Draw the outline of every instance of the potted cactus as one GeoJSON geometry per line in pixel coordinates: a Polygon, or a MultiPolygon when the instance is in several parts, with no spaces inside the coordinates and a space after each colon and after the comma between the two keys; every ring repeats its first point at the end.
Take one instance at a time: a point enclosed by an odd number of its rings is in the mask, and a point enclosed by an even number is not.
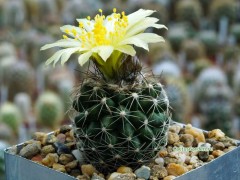
{"type": "Polygon", "coordinates": [[[142,71],[142,66],[140,60],[136,57],[136,52],[133,46],[137,46],[142,48],[148,50],[148,43],[155,43],[165,41],[162,37],[153,33],[143,33],[148,27],[159,28],[167,28],[163,25],[157,24],[158,18],[149,17],[155,11],[141,9],[129,15],[125,15],[125,12],[118,13],[114,7],[112,15],[104,16],[100,8],[99,13],[92,19],[88,17],[84,19],[77,19],[79,27],[68,25],[61,27],[61,30],[64,34],[62,39],[52,44],[47,44],[40,49],[45,50],[54,47],[64,47],[46,61],[47,65],[61,61],[61,65],[65,63],[73,53],[79,53],[78,61],[81,66],[90,61],[94,71],[87,72],[87,76],[80,85],[74,97],[73,106],[75,112],[73,118],[74,133],[78,143],[78,147],[84,156],[84,160],[94,165],[102,172],[119,167],[121,165],[128,165],[136,167],[149,160],[154,157],[157,151],[166,144],[166,135],[169,123],[169,102],[165,92],[161,84],[156,81],[153,76],[142,71]]]}

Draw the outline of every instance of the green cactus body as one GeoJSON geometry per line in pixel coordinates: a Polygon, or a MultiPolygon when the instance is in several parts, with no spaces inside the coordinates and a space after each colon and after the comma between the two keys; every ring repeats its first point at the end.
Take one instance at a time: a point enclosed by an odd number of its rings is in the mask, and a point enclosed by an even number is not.
{"type": "Polygon", "coordinates": [[[232,93],[230,89],[226,86],[221,86],[217,87],[213,86],[208,86],[210,87],[206,88],[206,93],[204,99],[201,100],[200,105],[201,112],[204,114],[205,118],[204,129],[209,130],[213,129],[218,128],[222,129],[224,132],[230,136],[232,127],[233,111],[231,101],[232,93]]]}
{"type": "Polygon", "coordinates": [[[12,100],[17,93],[22,92],[28,93],[31,96],[33,94],[34,88],[34,73],[32,67],[24,61],[18,61],[11,69],[9,73],[10,74],[9,81],[9,99],[12,100]]]}
{"type": "Polygon", "coordinates": [[[179,0],[176,6],[176,17],[179,21],[183,21],[190,22],[193,26],[197,27],[199,26],[199,22],[202,14],[202,8],[199,2],[195,0],[181,0],[180,2],[179,0]]]}
{"type": "Polygon", "coordinates": [[[212,20],[216,23],[218,23],[221,18],[224,17],[229,18],[227,19],[231,22],[234,22],[236,20],[237,14],[237,8],[236,1],[234,0],[215,0],[214,2],[213,0],[210,6],[210,11],[212,18],[212,20]]]}
{"type": "Polygon", "coordinates": [[[93,80],[89,80],[82,83],[77,99],[74,99],[73,106],[77,113],[74,118],[75,132],[76,137],[80,140],[78,147],[84,154],[88,162],[93,164],[100,168],[109,169],[115,168],[121,165],[125,165],[136,166],[153,158],[159,149],[166,144],[166,135],[169,122],[169,114],[168,110],[169,104],[168,99],[163,89],[161,84],[152,82],[152,83],[143,82],[133,86],[125,86],[121,87],[117,85],[103,84],[93,80]]]}
{"type": "Polygon", "coordinates": [[[212,56],[215,55],[218,49],[218,40],[217,35],[215,31],[201,31],[198,36],[198,37],[204,45],[206,50],[206,52],[208,56],[212,56]]]}
{"type": "Polygon", "coordinates": [[[5,57],[0,60],[0,83],[2,83],[6,85],[8,85],[10,77],[10,72],[12,68],[17,61],[15,57],[9,56],[7,57],[5,57]]]}
{"type": "Polygon", "coordinates": [[[63,119],[64,109],[63,104],[60,97],[58,97],[55,93],[49,92],[45,92],[40,96],[36,102],[35,108],[36,112],[37,119],[39,123],[43,126],[54,129],[55,128],[60,125],[60,124],[63,119]]]}
{"type": "Polygon", "coordinates": [[[235,38],[238,43],[240,43],[240,24],[235,24],[231,26],[230,32],[235,38]]]}
{"type": "Polygon", "coordinates": [[[0,122],[2,122],[9,126],[13,131],[16,134],[18,134],[18,128],[22,121],[22,119],[21,114],[19,110],[14,104],[10,103],[6,103],[2,105],[0,109],[0,122]]]}

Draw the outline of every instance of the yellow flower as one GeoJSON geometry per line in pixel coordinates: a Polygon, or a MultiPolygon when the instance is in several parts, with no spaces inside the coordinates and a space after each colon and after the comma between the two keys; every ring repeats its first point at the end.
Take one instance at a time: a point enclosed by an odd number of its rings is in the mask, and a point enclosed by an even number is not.
{"type": "Polygon", "coordinates": [[[132,46],[134,45],[148,50],[148,43],[164,42],[164,39],[160,36],[153,33],[144,33],[145,30],[150,27],[157,28],[166,28],[165,26],[157,23],[159,19],[152,17],[148,17],[156,11],[141,9],[127,16],[126,17],[125,12],[117,13],[114,7],[113,13],[106,17],[102,14],[102,9],[99,10],[100,14],[98,14],[92,19],[88,17],[84,19],[76,19],[79,23],[79,27],[68,25],[66,25],[60,28],[63,33],[65,33],[64,38],[54,43],[43,46],[40,50],[45,50],[54,47],[60,47],[64,49],[58,51],[50,58],[46,62],[46,64],[54,63],[55,65],[60,59],[63,65],[70,57],[74,53],[80,53],[78,60],[79,64],[83,65],[92,57],[99,61],[106,62],[110,56],[116,52],[133,56],[137,53],[132,46]]]}

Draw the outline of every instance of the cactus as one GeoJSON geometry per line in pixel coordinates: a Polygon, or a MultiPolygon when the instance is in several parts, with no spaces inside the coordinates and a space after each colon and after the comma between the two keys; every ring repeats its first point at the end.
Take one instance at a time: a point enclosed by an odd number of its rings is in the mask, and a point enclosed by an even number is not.
{"type": "Polygon", "coordinates": [[[182,46],[182,50],[185,54],[187,62],[188,61],[193,61],[199,58],[201,58],[205,56],[205,52],[204,45],[201,43],[202,42],[196,39],[188,39],[184,41],[182,46]]]}
{"type": "Polygon", "coordinates": [[[175,121],[180,122],[184,122],[187,120],[187,116],[188,116],[191,109],[190,104],[189,98],[187,90],[186,85],[183,80],[179,76],[178,78],[172,77],[168,76],[170,77],[165,77],[163,80],[163,84],[165,88],[166,93],[169,99],[169,103],[172,110],[172,119],[175,121]]]}
{"type": "Polygon", "coordinates": [[[206,88],[205,98],[201,100],[200,104],[200,108],[201,112],[205,117],[205,122],[203,128],[207,130],[216,129],[214,128],[219,128],[225,132],[226,134],[230,136],[232,132],[231,131],[232,127],[230,126],[232,125],[233,113],[231,98],[232,98],[232,93],[229,87],[225,85],[226,86],[217,86],[219,87],[214,86],[210,86],[206,88]]]}
{"type": "Polygon", "coordinates": [[[14,104],[7,102],[3,104],[0,109],[0,122],[4,123],[10,127],[16,136],[18,134],[18,130],[20,125],[22,122],[22,117],[20,112],[18,108],[14,104]]]}
{"type": "Polygon", "coordinates": [[[198,27],[200,22],[200,20],[202,13],[202,8],[200,4],[197,0],[181,0],[177,2],[175,12],[176,12],[176,16],[177,20],[182,21],[188,22],[192,24],[194,27],[198,27]]]}
{"type": "Polygon", "coordinates": [[[9,73],[10,74],[9,81],[9,99],[12,100],[17,93],[22,92],[28,93],[31,97],[33,95],[34,91],[35,81],[34,72],[31,66],[27,63],[23,61],[18,61],[11,69],[9,73]]]}
{"type": "Polygon", "coordinates": [[[10,56],[13,57],[17,56],[16,55],[16,50],[13,44],[9,42],[1,42],[0,45],[0,62],[2,58],[10,56]]]}
{"type": "Polygon", "coordinates": [[[215,55],[218,49],[218,40],[217,35],[215,31],[211,31],[207,30],[208,31],[201,31],[198,35],[198,37],[205,47],[207,55],[211,57],[211,56],[215,55]]]}
{"type": "Polygon", "coordinates": [[[58,46],[65,48],[47,60],[47,64],[59,62],[59,60],[63,63],[69,59],[70,55],[76,52],[81,54],[78,59],[81,66],[89,60],[93,62],[93,71],[87,71],[86,79],[82,82],[73,99],[73,107],[75,112],[72,117],[75,134],[77,141],[77,145],[88,163],[95,165],[100,171],[105,172],[115,169],[122,165],[127,165],[135,167],[149,161],[154,157],[161,147],[165,146],[167,141],[167,132],[170,120],[169,115],[169,102],[166,94],[161,85],[152,76],[142,72],[142,66],[138,58],[132,44],[148,49],[148,43],[154,43],[163,41],[163,38],[153,33],[143,33],[148,27],[163,28],[166,26],[157,24],[157,18],[149,17],[154,11],[141,9],[134,13],[127,16],[124,12],[118,13],[114,7],[112,14],[106,20],[102,10],[99,9],[100,14],[96,15],[93,21],[90,16],[85,19],[78,19],[80,27],[70,26],[66,26],[61,28],[66,35],[63,36],[64,39],[52,44],[45,45],[42,50],[58,46]],[[94,28],[87,29],[87,34],[84,33],[82,28],[92,22],[94,28]],[[68,37],[68,35],[76,38],[75,40],[68,37]],[[110,23],[109,26],[104,23],[110,23]],[[121,34],[121,36],[115,36],[121,34]]]}
{"type": "Polygon", "coordinates": [[[197,103],[206,96],[206,89],[211,86],[218,87],[222,87],[227,86],[227,78],[224,73],[223,71],[216,67],[209,67],[201,72],[198,77],[195,84],[195,89],[194,94],[196,104],[197,103]]]}
{"type": "Polygon", "coordinates": [[[237,43],[240,43],[240,24],[235,24],[231,26],[230,32],[234,37],[236,39],[237,43]]]}
{"type": "Polygon", "coordinates": [[[9,28],[18,28],[24,23],[25,17],[25,10],[24,5],[22,1],[7,1],[4,3],[3,10],[4,24],[9,28]]]}
{"type": "Polygon", "coordinates": [[[197,59],[194,63],[194,68],[193,73],[194,77],[198,77],[202,70],[206,69],[211,66],[212,63],[211,63],[210,59],[206,58],[199,58],[201,59],[197,59]]]}
{"type": "Polygon", "coordinates": [[[168,38],[174,51],[178,53],[181,48],[181,46],[184,40],[186,40],[188,35],[187,34],[186,28],[182,26],[178,26],[176,27],[172,27],[168,32],[168,38]]]}
{"type": "Polygon", "coordinates": [[[52,92],[48,91],[50,92],[45,92],[39,96],[36,102],[35,106],[36,118],[40,125],[53,129],[59,127],[63,119],[64,109],[63,104],[60,97],[56,94],[52,92]]]}
{"type": "Polygon", "coordinates": [[[10,72],[13,66],[16,64],[17,60],[16,58],[11,56],[9,56],[2,58],[0,61],[0,83],[5,84],[3,85],[8,85],[10,77],[10,72]]]}
{"type": "Polygon", "coordinates": [[[237,8],[236,1],[234,0],[213,0],[210,5],[210,12],[212,19],[215,23],[218,23],[222,17],[227,17],[230,22],[234,22],[236,20],[237,14],[237,8]]]}

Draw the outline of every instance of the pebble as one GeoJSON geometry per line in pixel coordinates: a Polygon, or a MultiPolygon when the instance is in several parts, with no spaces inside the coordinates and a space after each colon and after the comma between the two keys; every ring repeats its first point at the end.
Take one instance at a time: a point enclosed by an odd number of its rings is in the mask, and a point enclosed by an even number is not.
{"type": "Polygon", "coordinates": [[[194,137],[190,134],[182,134],[180,137],[180,141],[183,142],[185,147],[191,147],[193,143],[194,139],[194,137]]]}
{"type": "Polygon", "coordinates": [[[213,156],[216,157],[223,156],[221,155],[225,154],[223,151],[219,150],[214,150],[212,153],[213,156]]]}
{"type": "Polygon", "coordinates": [[[207,161],[209,157],[209,151],[200,151],[198,154],[199,159],[203,161],[207,161]]]}
{"type": "Polygon", "coordinates": [[[93,174],[93,173],[97,173],[97,169],[96,171],[95,167],[92,166],[94,165],[88,164],[84,164],[86,165],[81,165],[81,170],[83,174],[83,175],[87,175],[91,177],[93,174]]]}
{"type": "Polygon", "coordinates": [[[33,139],[41,142],[41,144],[46,145],[44,144],[47,134],[45,133],[39,132],[35,132],[33,136],[32,137],[33,139]]]}
{"type": "Polygon", "coordinates": [[[74,160],[74,157],[70,154],[61,154],[59,158],[59,162],[64,165],[65,165],[70,162],[74,160]]]}
{"type": "Polygon", "coordinates": [[[91,179],[92,180],[106,180],[104,178],[95,173],[94,173],[91,179]]]}
{"type": "Polygon", "coordinates": [[[159,165],[164,166],[164,159],[160,157],[155,159],[155,163],[159,165]]]}
{"type": "Polygon", "coordinates": [[[149,179],[150,175],[150,168],[146,166],[142,166],[142,167],[138,169],[134,172],[138,178],[149,179]]]}
{"type": "Polygon", "coordinates": [[[54,163],[57,163],[58,162],[58,158],[59,158],[57,154],[55,153],[49,153],[42,161],[43,164],[48,167],[52,167],[54,163]]]}
{"type": "Polygon", "coordinates": [[[41,155],[39,154],[35,156],[31,159],[31,160],[40,164],[42,164],[42,159],[43,159],[41,155]]]}
{"type": "Polygon", "coordinates": [[[158,179],[166,177],[168,174],[168,173],[165,167],[158,165],[154,165],[151,170],[151,175],[158,178],[158,179]]]}
{"type": "Polygon", "coordinates": [[[222,142],[219,142],[215,144],[214,143],[213,148],[215,150],[224,150],[225,146],[222,142]]]}
{"type": "Polygon", "coordinates": [[[198,163],[199,160],[197,156],[193,156],[190,158],[190,162],[188,162],[192,165],[198,163]]]}
{"type": "Polygon", "coordinates": [[[66,135],[64,134],[58,134],[57,137],[58,142],[63,143],[66,141],[66,135]]]}
{"type": "Polygon", "coordinates": [[[54,170],[59,171],[65,173],[66,171],[65,166],[57,163],[54,163],[52,167],[54,170]]]}
{"type": "Polygon", "coordinates": [[[41,150],[42,155],[45,156],[50,153],[54,153],[55,152],[55,148],[51,145],[48,145],[44,146],[41,150]]]}
{"type": "Polygon", "coordinates": [[[71,126],[67,125],[64,125],[60,127],[60,133],[65,134],[67,132],[71,131],[72,130],[71,126]]]}
{"type": "Polygon", "coordinates": [[[176,178],[176,176],[171,175],[166,177],[162,180],[172,180],[176,178]]]}
{"type": "Polygon", "coordinates": [[[181,129],[181,127],[180,126],[175,124],[176,125],[173,125],[169,127],[169,131],[171,131],[171,132],[179,134],[179,133],[181,129]]]}
{"type": "Polygon", "coordinates": [[[48,134],[44,140],[44,144],[52,144],[58,141],[57,140],[57,139],[55,135],[51,134],[49,134],[49,136],[48,134]]]}
{"type": "Polygon", "coordinates": [[[136,179],[136,175],[133,173],[129,173],[121,174],[120,172],[120,174],[113,178],[112,180],[135,180],[136,179]]]}
{"type": "Polygon", "coordinates": [[[168,151],[165,149],[161,150],[160,150],[158,154],[159,154],[160,157],[166,157],[168,155],[168,151]]]}
{"type": "MultiPolygon", "coordinates": [[[[76,177],[80,175],[81,173],[80,169],[74,169],[70,171],[72,172],[68,173],[72,176],[76,177]]],[[[65,165],[66,171],[67,169],[65,165]]]]}
{"type": "Polygon", "coordinates": [[[209,155],[207,162],[209,162],[213,160],[214,158],[214,156],[213,155],[209,155]]]}
{"type": "Polygon", "coordinates": [[[179,141],[179,135],[176,133],[168,132],[168,144],[173,144],[179,141]]]}
{"type": "Polygon", "coordinates": [[[78,180],[90,180],[90,177],[86,175],[80,175],[76,177],[77,179],[78,180]]]}
{"type": "Polygon", "coordinates": [[[70,171],[78,166],[78,162],[79,161],[76,160],[72,161],[66,164],[65,167],[68,172],[70,172],[70,171]]]}
{"type": "Polygon", "coordinates": [[[208,139],[205,141],[213,146],[217,143],[218,143],[218,141],[214,139],[210,138],[211,139],[208,139]]]}
{"type": "Polygon", "coordinates": [[[64,144],[59,142],[55,142],[54,144],[55,148],[56,146],[57,152],[59,155],[64,154],[69,154],[71,151],[69,147],[64,144]]]}
{"type": "Polygon", "coordinates": [[[77,149],[73,150],[71,153],[75,158],[76,159],[77,159],[80,164],[83,164],[84,163],[84,159],[82,153],[77,149]]]}
{"type": "Polygon", "coordinates": [[[221,138],[224,138],[225,136],[225,134],[219,129],[215,129],[213,130],[208,132],[208,137],[211,138],[215,138],[217,140],[221,138]]]}
{"type": "Polygon", "coordinates": [[[118,168],[117,171],[119,173],[123,173],[121,174],[126,173],[132,173],[133,172],[132,168],[123,166],[122,166],[118,168]]]}
{"type": "Polygon", "coordinates": [[[38,154],[40,151],[41,146],[40,148],[39,145],[40,144],[34,143],[30,144],[29,144],[22,148],[20,151],[19,155],[26,158],[30,159],[34,156],[38,154]]]}
{"type": "Polygon", "coordinates": [[[195,139],[199,142],[205,142],[205,137],[202,131],[203,130],[199,130],[195,128],[194,128],[189,124],[185,126],[185,132],[186,134],[190,134],[195,138],[197,138],[195,139]]]}
{"type": "Polygon", "coordinates": [[[113,173],[109,176],[108,180],[115,180],[113,179],[120,175],[122,174],[120,173],[115,172],[113,173]]]}
{"type": "Polygon", "coordinates": [[[164,160],[165,164],[167,165],[171,163],[177,163],[177,159],[175,158],[169,157],[165,157],[164,160]]]}
{"type": "Polygon", "coordinates": [[[166,168],[168,172],[169,175],[179,176],[187,172],[188,170],[187,168],[182,165],[177,164],[175,163],[171,163],[169,164],[168,164],[167,168],[166,168]]]}

